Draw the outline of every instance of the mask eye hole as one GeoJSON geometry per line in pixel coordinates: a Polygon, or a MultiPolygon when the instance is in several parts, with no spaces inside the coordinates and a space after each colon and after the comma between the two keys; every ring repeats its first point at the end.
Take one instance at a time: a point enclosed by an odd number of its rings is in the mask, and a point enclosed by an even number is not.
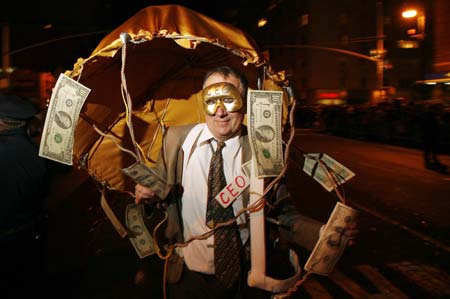
{"type": "Polygon", "coordinates": [[[232,103],[236,100],[233,98],[225,98],[224,97],[223,102],[227,104],[232,103]]]}
{"type": "Polygon", "coordinates": [[[206,105],[210,106],[208,105],[214,105],[216,101],[211,99],[209,100],[207,100],[205,101],[206,105]]]}

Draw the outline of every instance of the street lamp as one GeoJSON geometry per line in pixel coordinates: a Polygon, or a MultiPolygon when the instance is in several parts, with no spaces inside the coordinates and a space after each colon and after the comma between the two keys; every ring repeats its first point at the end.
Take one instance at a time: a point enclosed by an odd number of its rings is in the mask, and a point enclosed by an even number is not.
{"type": "Polygon", "coordinates": [[[412,31],[408,30],[408,34],[415,38],[422,40],[424,39],[425,35],[425,15],[423,11],[424,10],[419,10],[415,8],[409,8],[402,11],[402,17],[406,19],[410,19],[414,18],[416,19],[417,27],[417,31],[413,29],[412,31]]]}
{"type": "Polygon", "coordinates": [[[267,23],[268,22],[267,18],[262,18],[258,20],[257,25],[257,26],[261,28],[262,27],[264,27],[267,23]]]}
{"type": "Polygon", "coordinates": [[[402,17],[405,18],[412,18],[417,16],[417,10],[413,9],[410,9],[402,12],[402,17]]]}

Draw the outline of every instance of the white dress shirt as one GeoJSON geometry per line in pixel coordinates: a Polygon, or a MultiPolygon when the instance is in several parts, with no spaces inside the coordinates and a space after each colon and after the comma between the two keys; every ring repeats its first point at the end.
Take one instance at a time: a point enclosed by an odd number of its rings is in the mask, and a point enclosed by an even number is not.
{"type": "MultiPolygon", "coordinates": [[[[207,194],[208,190],[207,186],[209,167],[212,154],[216,147],[216,143],[212,134],[205,123],[196,126],[189,132],[182,146],[184,154],[182,186],[183,186],[182,207],[182,217],[184,233],[184,239],[187,240],[192,237],[200,235],[210,231],[206,224],[207,194]]],[[[214,235],[204,240],[195,240],[189,243],[189,245],[181,248],[181,254],[184,258],[187,267],[191,270],[207,274],[214,274],[214,235]]],[[[222,152],[224,163],[224,171],[227,182],[231,182],[236,176],[242,174],[241,166],[242,164],[242,147],[239,135],[226,141],[222,152]]],[[[237,222],[240,227],[241,240],[245,243],[250,235],[247,227],[243,225],[245,222],[244,214],[238,218],[237,222]]],[[[233,209],[235,213],[243,208],[242,199],[240,195],[233,203],[233,209]]]]}

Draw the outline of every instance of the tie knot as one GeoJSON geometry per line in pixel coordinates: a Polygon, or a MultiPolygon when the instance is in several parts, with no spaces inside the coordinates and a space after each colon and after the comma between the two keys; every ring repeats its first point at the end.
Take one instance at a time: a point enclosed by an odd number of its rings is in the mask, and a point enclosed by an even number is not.
{"type": "Polygon", "coordinates": [[[216,151],[221,151],[225,146],[226,145],[225,142],[216,140],[217,142],[217,147],[216,151]]]}

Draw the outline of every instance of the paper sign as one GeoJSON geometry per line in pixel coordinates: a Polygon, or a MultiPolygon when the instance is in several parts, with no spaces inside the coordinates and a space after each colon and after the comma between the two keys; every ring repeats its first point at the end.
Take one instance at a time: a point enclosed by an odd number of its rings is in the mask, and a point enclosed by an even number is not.
{"type": "Polygon", "coordinates": [[[222,208],[226,208],[232,203],[233,203],[236,198],[248,187],[250,183],[250,179],[246,176],[243,174],[237,176],[233,179],[231,183],[230,183],[216,195],[215,199],[224,207],[222,208]]]}

